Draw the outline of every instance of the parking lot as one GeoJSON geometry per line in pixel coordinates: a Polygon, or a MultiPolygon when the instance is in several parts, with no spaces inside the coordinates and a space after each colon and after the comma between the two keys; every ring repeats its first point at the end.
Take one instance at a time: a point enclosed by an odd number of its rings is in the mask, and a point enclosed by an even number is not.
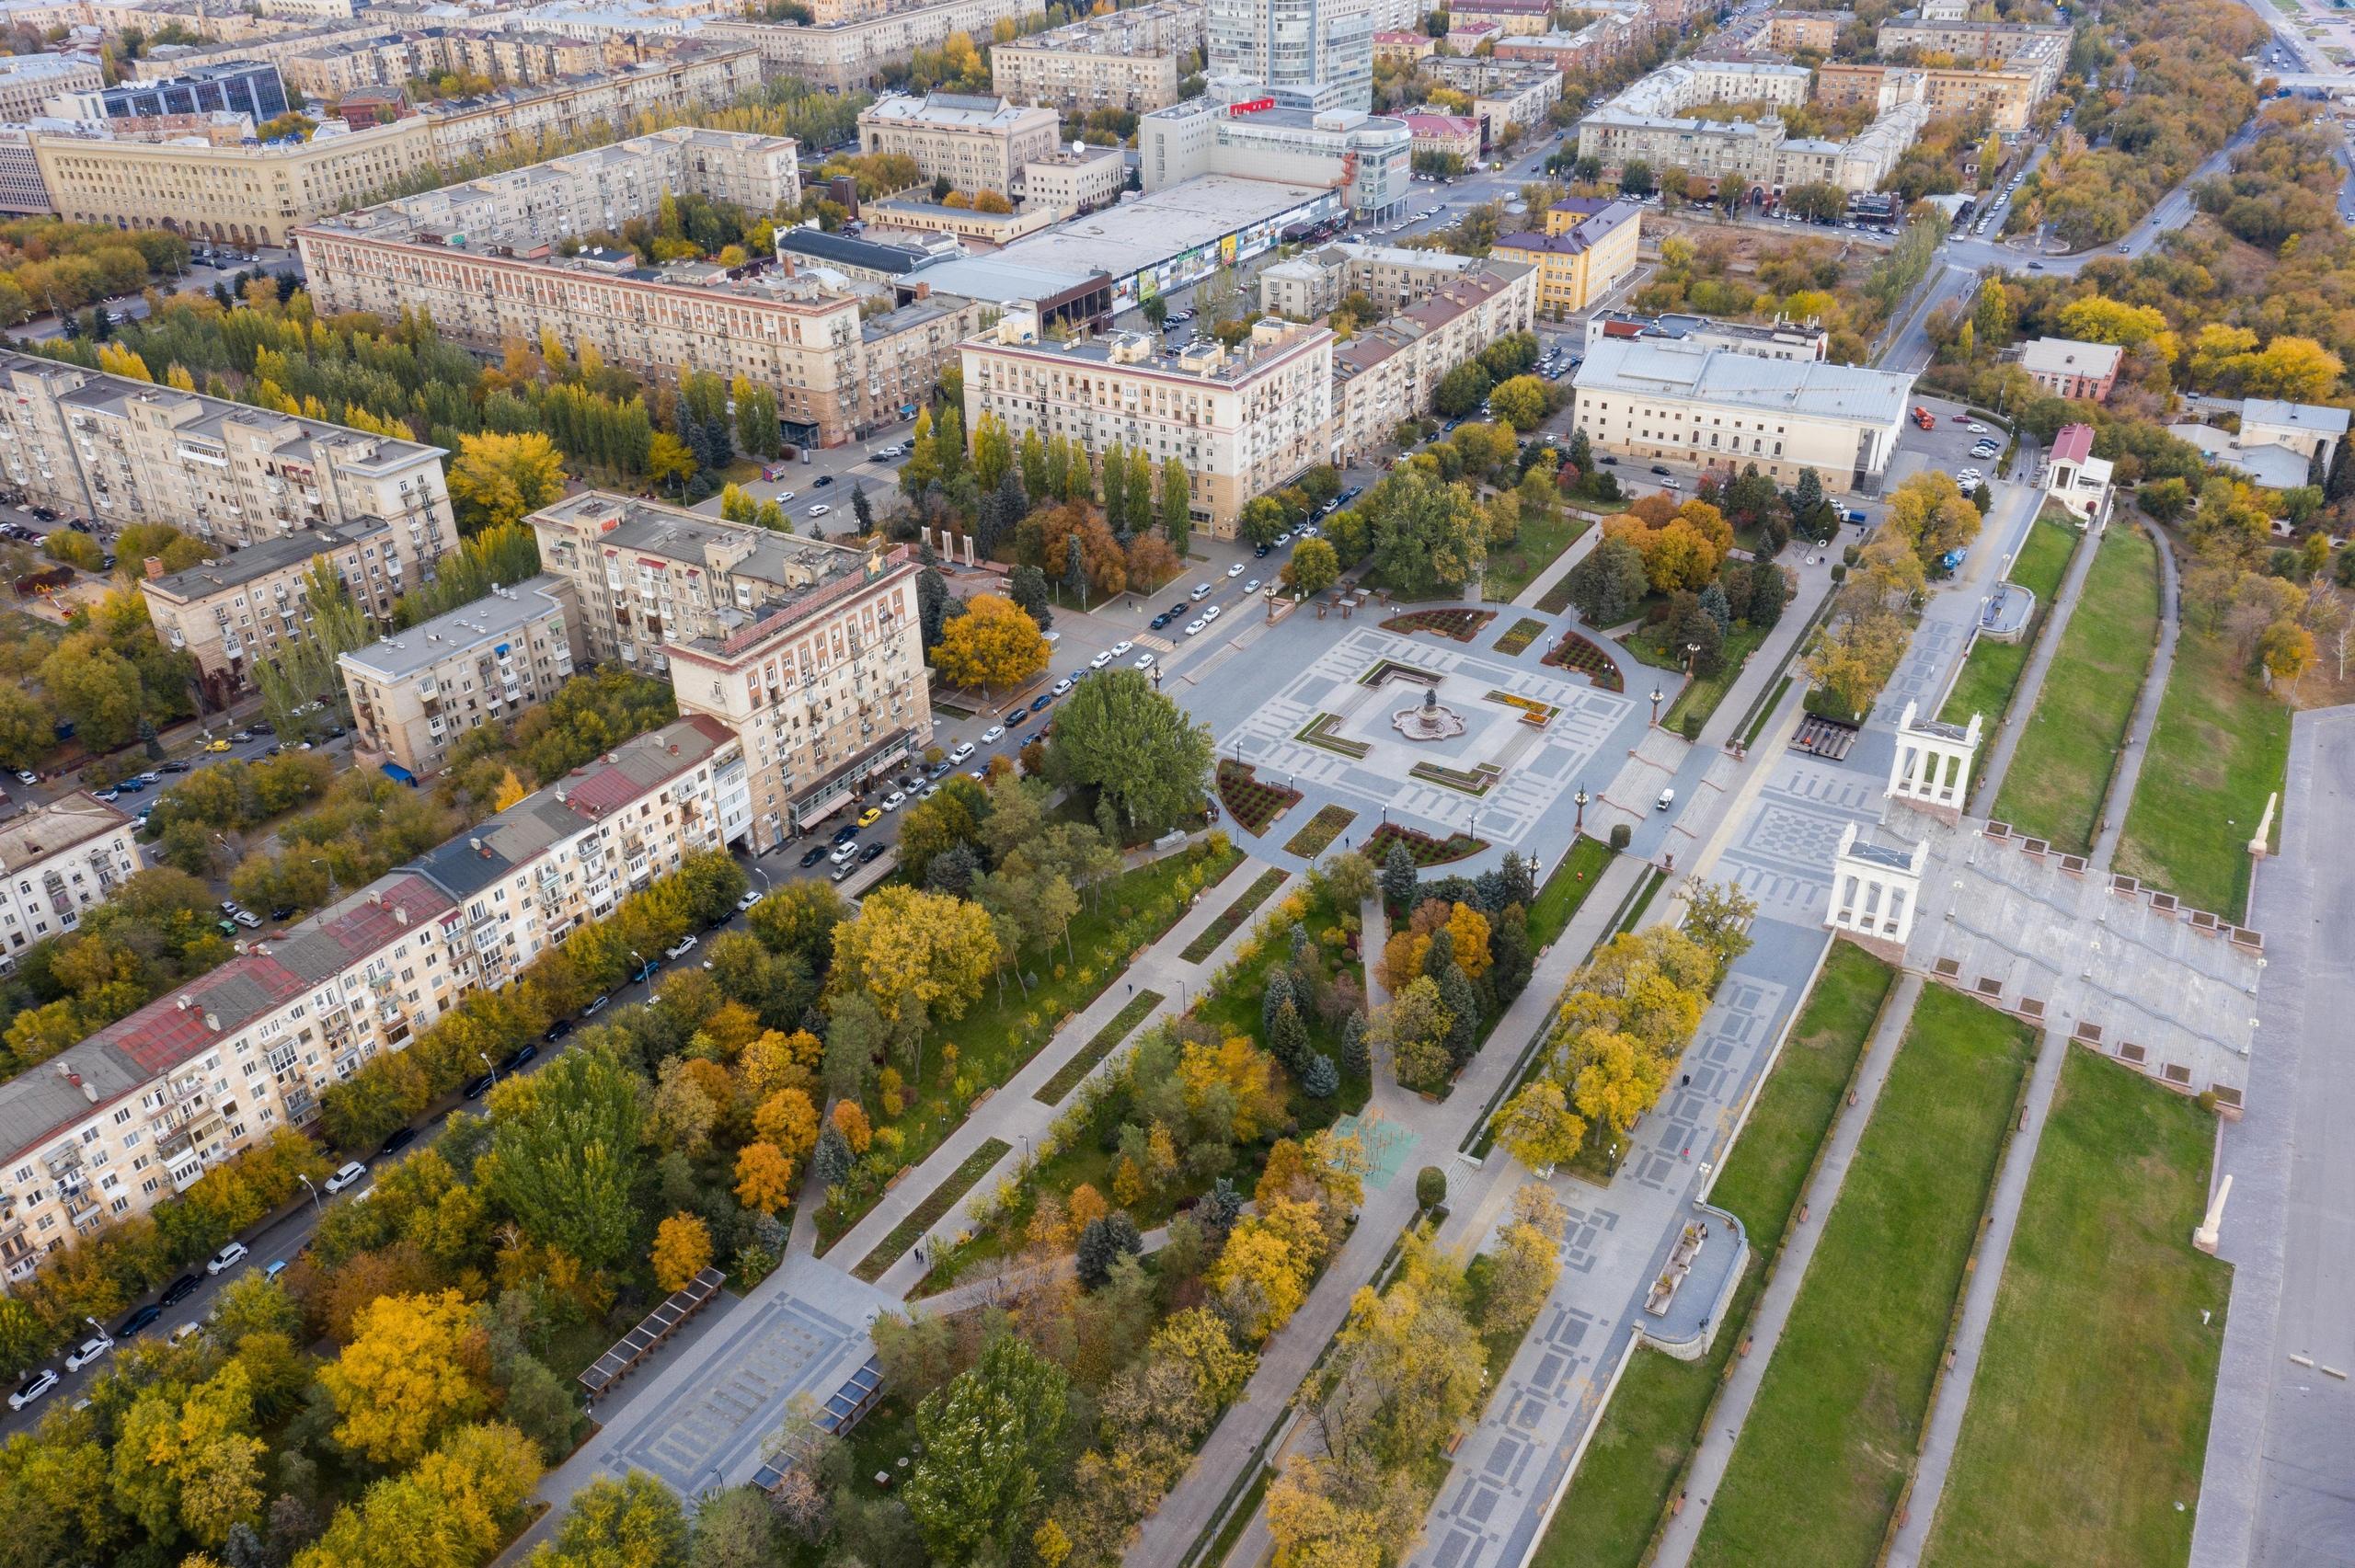
{"type": "Polygon", "coordinates": [[[1961,479],[1968,471],[1977,469],[1981,477],[1991,482],[1997,477],[2007,432],[1970,417],[1960,403],[1916,395],[1911,406],[1927,409],[1935,424],[1925,430],[1908,419],[1882,485],[1883,495],[1916,473],[1935,470],[1961,479]],[[1983,454],[1973,448],[1985,441],[1996,443],[1993,454],[1983,454]]]}

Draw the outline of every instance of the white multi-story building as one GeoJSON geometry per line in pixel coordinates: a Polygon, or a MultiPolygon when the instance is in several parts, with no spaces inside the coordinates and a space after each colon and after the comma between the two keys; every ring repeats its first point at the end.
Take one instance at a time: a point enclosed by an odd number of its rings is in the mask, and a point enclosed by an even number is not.
{"type": "Polygon", "coordinates": [[[1890,75],[1880,82],[1883,107],[1872,123],[1846,142],[1789,136],[1775,109],[1805,103],[1810,78],[1804,67],[1747,62],[1697,61],[1671,63],[1638,82],[1579,121],[1578,152],[1614,173],[1637,161],[1659,172],[1674,168],[1722,185],[1730,181],[1759,196],[1802,184],[1831,183],[1853,193],[1875,189],[1889,177],[1931,117],[1921,73],[1890,75]],[[1696,119],[1687,109],[1715,104],[1756,106],[1756,117],[1726,120],[1696,119]]]}
{"type": "Polygon", "coordinates": [[[862,153],[906,155],[926,181],[945,181],[956,190],[971,195],[991,190],[1004,196],[1017,189],[1022,168],[1031,161],[1051,156],[1059,152],[1059,118],[1052,109],[1020,106],[1004,97],[933,92],[923,97],[892,94],[860,110],[857,120],[862,153]]]}
{"type": "Polygon", "coordinates": [[[551,698],[571,674],[578,653],[577,612],[568,582],[542,574],[339,657],[351,706],[358,765],[388,764],[413,780],[439,772],[458,738],[485,724],[499,725],[551,698]]]}
{"type": "Polygon", "coordinates": [[[1189,0],[1151,0],[1145,4],[995,45],[989,52],[994,89],[1017,101],[1084,110],[1109,107],[1143,112],[1177,102],[1182,65],[1204,47],[1205,7],[1189,0]]]}
{"type": "Polygon", "coordinates": [[[907,550],[862,549],[731,523],[706,515],[592,490],[534,514],[545,571],[569,583],[579,603],[581,639],[591,657],[669,675],[682,712],[706,715],[742,738],[752,846],[764,851],[841,807],[857,787],[902,767],[930,742],[932,725],[915,600],[916,566],[907,550]]]}
{"type": "Polygon", "coordinates": [[[281,1127],[308,1127],[325,1090],[381,1053],[402,1049],[469,991],[507,984],[534,958],[698,850],[721,848],[746,814],[741,747],[722,724],[696,715],[631,740],[418,860],[270,938],[241,944],[233,959],[0,1086],[0,1270],[14,1283],[78,1236],[144,1211],[281,1127]]]}
{"type": "Polygon", "coordinates": [[[1281,107],[1306,110],[1368,109],[1372,103],[1373,37],[1381,22],[1373,7],[1342,0],[1208,0],[1207,71],[1225,97],[1241,101],[1266,97],[1281,107]]]}
{"type": "Polygon", "coordinates": [[[1191,479],[1191,512],[1218,537],[1233,537],[1241,509],[1253,498],[1280,487],[1330,456],[1333,334],[1326,328],[1262,319],[1237,351],[1200,339],[1178,351],[1164,351],[1153,335],[1127,332],[1062,343],[1040,338],[1036,313],[1017,306],[996,326],[962,345],[965,416],[971,429],[985,414],[1000,418],[1016,441],[1035,429],[1042,439],[1061,435],[1098,458],[1115,446],[1145,452],[1156,465],[1175,456],[1191,479]]]}
{"type": "Polygon", "coordinates": [[[1644,459],[1664,459],[1737,471],[1752,464],[1772,478],[1793,481],[1809,468],[1833,487],[1865,487],[1885,471],[1908,413],[1913,378],[1893,372],[1801,360],[1778,360],[1685,342],[1605,338],[1591,343],[1575,377],[1574,424],[1600,450],[1644,459]]]}
{"type": "Polygon", "coordinates": [[[1445,375],[1509,334],[1533,330],[1538,298],[1536,269],[1494,259],[1476,264],[1476,270],[1439,281],[1422,298],[1334,349],[1332,456],[1337,464],[1356,460],[1387,441],[1399,420],[1428,413],[1445,375]]]}
{"type": "Polygon", "coordinates": [[[197,538],[234,548],[331,525],[362,527],[385,520],[418,534],[414,555],[427,559],[456,545],[456,530],[442,467],[444,449],[19,354],[0,357],[0,471],[32,501],[91,516],[114,527],[134,522],[167,522],[197,538]]]}
{"type": "Polygon", "coordinates": [[[75,928],[86,909],[101,900],[142,865],[134,843],[136,826],[125,813],[83,791],[74,791],[0,826],[0,970],[10,968],[31,944],[75,928]]]}
{"type": "Polygon", "coordinates": [[[1350,210],[1361,221],[1382,221],[1402,212],[1412,187],[1413,137],[1405,120],[1350,109],[1311,110],[1248,102],[1230,103],[1208,95],[1146,114],[1138,123],[1142,188],[1151,193],[1212,174],[1333,188],[1344,191],[1350,210]]]}

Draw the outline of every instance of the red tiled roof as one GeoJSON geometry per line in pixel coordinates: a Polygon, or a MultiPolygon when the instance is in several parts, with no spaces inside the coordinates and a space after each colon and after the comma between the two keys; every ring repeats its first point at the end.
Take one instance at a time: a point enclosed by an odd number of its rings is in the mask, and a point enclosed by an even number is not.
{"type": "Polygon", "coordinates": [[[2077,423],[2062,427],[2056,434],[2050,451],[2050,461],[2081,463],[2090,456],[2095,439],[2095,429],[2089,424],[2077,423]]]}

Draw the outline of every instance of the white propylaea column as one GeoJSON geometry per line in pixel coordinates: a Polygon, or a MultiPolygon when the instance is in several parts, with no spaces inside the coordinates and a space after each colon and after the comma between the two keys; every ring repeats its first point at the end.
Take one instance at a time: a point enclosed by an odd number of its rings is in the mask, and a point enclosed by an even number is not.
{"type": "Polygon", "coordinates": [[[1943,814],[1959,816],[1968,799],[1971,766],[1982,734],[1982,716],[1974,713],[1967,727],[1919,717],[1918,703],[1909,700],[1901,714],[1885,795],[1889,797],[1943,814]]]}
{"type": "Polygon", "coordinates": [[[1831,898],[1824,922],[1834,931],[1848,933],[1878,947],[1892,947],[1901,953],[1910,937],[1918,909],[1923,875],[1929,853],[1928,841],[1916,841],[1908,851],[1861,841],[1855,823],[1844,826],[1832,866],[1831,898]]]}

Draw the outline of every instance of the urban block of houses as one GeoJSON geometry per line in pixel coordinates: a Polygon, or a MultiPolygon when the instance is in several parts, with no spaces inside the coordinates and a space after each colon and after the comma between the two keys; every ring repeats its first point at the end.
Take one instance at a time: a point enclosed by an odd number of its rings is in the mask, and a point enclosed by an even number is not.
{"type": "Polygon", "coordinates": [[[1641,209],[1633,203],[1603,198],[1568,198],[1546,209],[1542,230],[1499,236],[1490,250],[1497,258],[1531,267],[1538,272],[1537,302],[1540,312],[1557,319],[1590,308],[1624,280],[1637,266],[1641,209]]]}

